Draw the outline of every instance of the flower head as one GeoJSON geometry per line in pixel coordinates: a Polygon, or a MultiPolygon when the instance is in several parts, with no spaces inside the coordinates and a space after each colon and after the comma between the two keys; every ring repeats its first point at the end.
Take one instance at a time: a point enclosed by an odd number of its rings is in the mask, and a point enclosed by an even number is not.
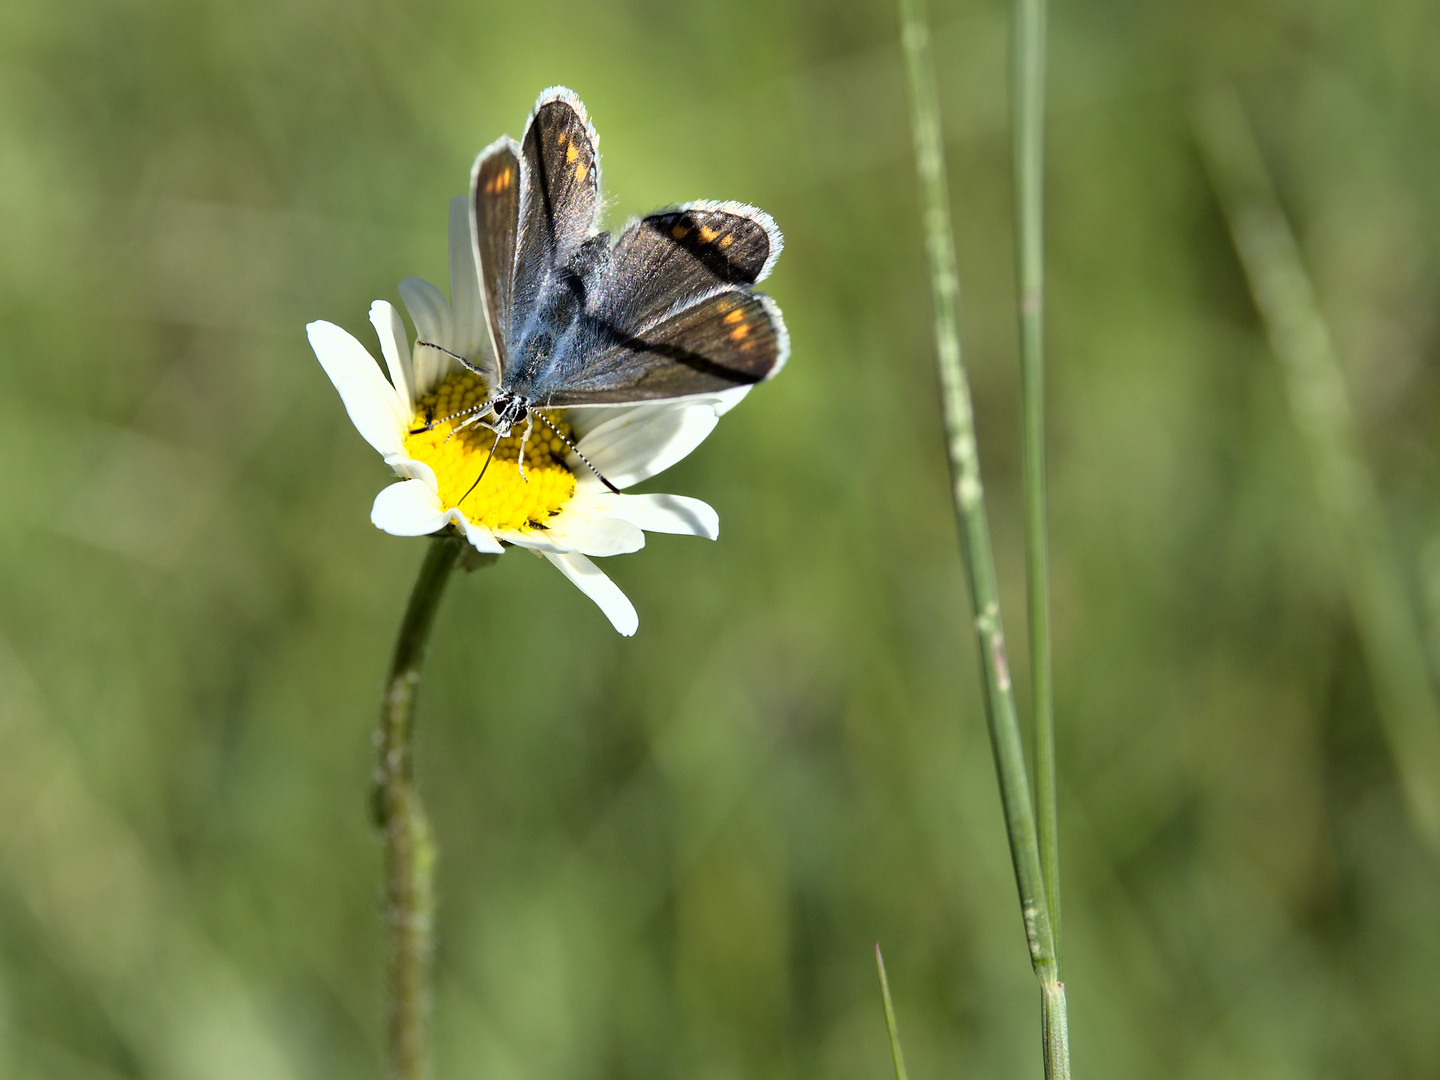
{"type": "Polygon", "coordinates": [[[701,500],[666,494],[616,494],[605,484],[621,490],[647,479],[687,456],[750,388],[741,386],[707,395],[634,406],[538,410],[539,421],[499,437],[489,428],[446,418],[487,399],[495,384],[495,366],[481,302],[466,199],[451,202],[449,228],[451,303],[430,283],[410,277],[398,287],[418,337],[411,345],[399,313],[388,301],[376,300],[369,311],[389,376],[388,381],[365,346],[340,327],[320,320],[306,326],[310,342],[359,432],[402,480],[379,491],[370,518],[377,527],[395,535],[425,535],[453,526],[481,553],[501,554],[507,546],[530,548],[550,561],[600,607],[621,634],[633,635],[639,622],[632,604],[590,558],[633,552],[644,546],[646,530],[717,538],[719,517],[701,500]],[[467,356],[479,375],[447,354],[467,356]]]}

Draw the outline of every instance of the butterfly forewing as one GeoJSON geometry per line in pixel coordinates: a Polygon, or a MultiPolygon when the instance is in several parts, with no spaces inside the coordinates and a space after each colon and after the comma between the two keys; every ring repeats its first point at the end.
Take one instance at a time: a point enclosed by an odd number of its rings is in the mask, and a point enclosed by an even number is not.
{"type": "Polygon", "coordinates": [[[622,404],[671,399],[721,391],[762,381],[780,368],[788,351],[788,338],[778,309],[766,296],[735,290],[726,290],[667,317],[641,334],[629,334],[608,326],[600,330],[613,342],[572,374],[546,398],[548,404],[558,407],[592,404],[622,404]]]}
{"type": "Polygon", "coordinates": [[[650,215],[629,225],[621,235],[613,254],[602,316],[609,322],[631,333],[640,333],[676,310],[688,306],[726,286],[751,286],[766,276],[783,242],[769,214],[741,204],[697,203],[650,215]]]}
{"type": "Polygon", "coordinates": [[[484,152],[475,165],[472,182],[472,198],[475,214],[475,234],[486,312],[495,338],[496,352],[503,372],[507,359],[505,350],[512,318],[516,247],[521,196],[520,164],[513,140],[506,139],[484,152]]]}
{"type": "Polygon", "coordinates": [[[594,227],[598,210],[599,171],[595,138],[581,103],[568,91],[556,89],[541,96],[522,139],[522,153],[528,181],[522,213],[516,295],[531,298],[547,274],[586,239],[594,227]]]}

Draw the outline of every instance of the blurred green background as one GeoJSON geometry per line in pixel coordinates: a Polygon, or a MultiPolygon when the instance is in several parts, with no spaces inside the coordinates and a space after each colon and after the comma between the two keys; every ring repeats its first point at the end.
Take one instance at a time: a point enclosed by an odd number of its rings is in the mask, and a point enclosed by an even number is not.
{"type": "MultiPolygon", "coordinates": [[[[746,200],[774,213],[788,242],[771,282],[795,342],[790,367],[724,421],[698,453],[644,488],[703,497],[723,518],[719,544],[666,536],[606,566],[640,610],[640,634],[626,641],[552,568],[519,552],[451,583],[420,700],[419,772],[441,845],[436,1075],[507,1080],[884,1078],[889,1067],[870,947],[884,944],[912,1077],[1038,1077],[1038,1012],[999,812],[941,448],[924,265],[895,13],[890,3],[422,3],[141,0],[18,4],[0,11],[0,923],[0,1075],[22,1079],[375,1077],[383,1016],[379,846],[366,814],[379,686],[423,544],[372,529],[367,510],[387,471],[353,430],[302,334],[308,319],[338,321],[374,347],[366,308],[411,273],[446,286],[445,217],[479,147],[519,129],[539,89],[562,82],[582,95],[600,132],[611,225],[665,203],[704,197],[746,200]]],[[[1440,515],[1436,307],[1440,286],[1440,9],[1429,0],[1083,1],[1052,10],[1048,202],[1054,574],[1067,979],[1079,1077],[1432,1077],[1440,1074],[1440,872],[1407,822],[1305,454],[1185,115],[1191,85],[1218,75],[1240,87],[1333,326],[1427,647],[1440,662],[1440,515]]],[[[1017,679],[1024,678],[1004,5],[946,0],[933,6],[972,374],[1017,679]]]]}

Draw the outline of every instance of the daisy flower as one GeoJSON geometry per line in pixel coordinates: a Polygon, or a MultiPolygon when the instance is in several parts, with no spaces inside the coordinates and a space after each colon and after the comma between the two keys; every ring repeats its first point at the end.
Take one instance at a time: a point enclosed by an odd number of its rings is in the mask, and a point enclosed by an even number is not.
{"type": "Polygon", "coordinates": [[[665,470],[689,454],[750,388],[742,386],[708,395],[627,407],[603,406],[541,411],[551,426],[535,424],[524,446],[524,475],[519,466],[521,430],[499,440],[483,426],[460,427],[447,421],[423,427],[488,399],[492,386],[445,352],[468,356],[480,371],[496,371],[482,308],[466,199],[455,198],[449,210],[449,255],[452,303],[429,282],[409,277],[398,287],[418,337],[412,346],[396,307],[379,299],[369,309],[389,379],[362,343],[337,325],[318,320],[306,326],[310,343],[358,431],[402,480],[379,491],[370,518],[378,528],[398,536],[423,535],[454,527],[481,553],[500,555],[507,546],[525,547],[543,556],[597,604],[621,635],[634,635],[639,623],[634,606],[592,559],[636,551],[645,545],[645,530],[717,538],[719,517],[706,502],[673,494],[613,494],[595,473],[622,490],[665,470]]]}

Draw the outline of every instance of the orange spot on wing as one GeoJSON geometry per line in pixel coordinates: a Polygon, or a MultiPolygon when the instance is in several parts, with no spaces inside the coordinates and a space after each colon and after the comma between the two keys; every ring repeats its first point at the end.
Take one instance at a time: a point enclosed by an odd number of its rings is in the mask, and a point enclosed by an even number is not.
{"type": "Polygon", "coordinates": [[[563,129],[557,135],[557,140],[556,145],[561,146],[565,145],[568,135],[563,129]]]}
{"type": "Polygon", "coordinates": [[[741,321],[744,317],[744,311],[736,310],[725,316],[723,321],[728,324],[732,324],[741,321]]]}
{"type": "Polygon", "coordinates": [[[690,230],[685,226],[677,223],[671,230],[672,237],[678,240],[684,239],[688,234],[690,230]]]}
{"type": "Polygon", "coordinates": [[[503,171],[491,174],[484,184],[484,192],[492,195],[509,188],[513,180],[513,171],[507,167],[503,171]]]}
{"type": "Polygon", "coordinates": [[[588,167],[583,161],[575,167],[575,178],[577,183],[583,181],[588,172],[588,167]]]}
{"type": "Polygon", "coordinates": [[[734,241],[733,236],[727,234],[722,236],[719,242],[719,246],[723,249],[731,245],[734,241]]]}
{"type": "Polygon", "coordinates": [[[566,149],[566,162],[573,164],[578,157],[579,152],[576,146],[572,142],[566,149]]]}
{"type": "Polygon", "coordinates": [[[742,323],[734,328],[729,335],[732,340],[737,342],[741,341],[749,335],[750,329],[750,325],[742,323]]]}
{"type": "Polygon", "coordinates": [[[701,226],[699,232],[700,238],[703,243],[710,243],[719,235],[718,231],[705,226],[701,226]]]}

